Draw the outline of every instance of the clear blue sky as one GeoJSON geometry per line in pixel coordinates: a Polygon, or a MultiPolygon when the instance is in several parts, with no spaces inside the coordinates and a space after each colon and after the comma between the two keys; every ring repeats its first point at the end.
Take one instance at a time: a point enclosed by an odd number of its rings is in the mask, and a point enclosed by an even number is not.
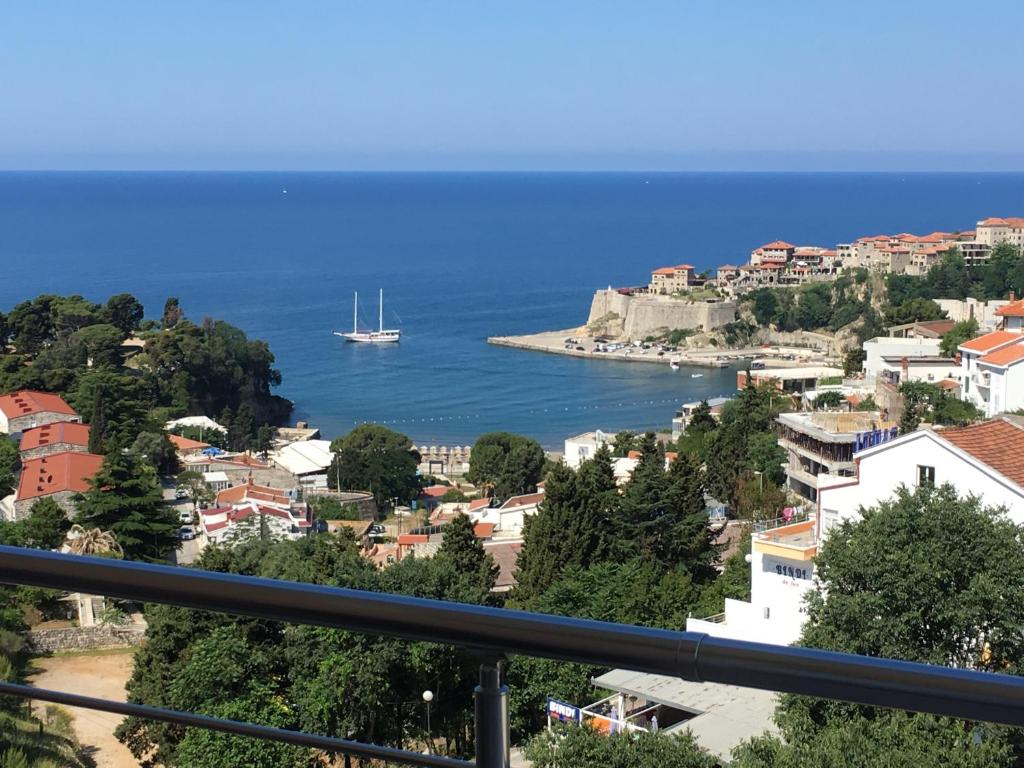
{"type": "Polygon", "coordinates": [[[1024,3],[924,1],[644,0],[635,3],[561,0],[392,0],[275,2],[228,0],[149,2],[134,0],[8,2],[0,6],[0,168],[9,169],[823,169],[1024,169],[1024,101],[1019,96],[1022,64],[1014,36],[1024,25],[1024,3]]]}

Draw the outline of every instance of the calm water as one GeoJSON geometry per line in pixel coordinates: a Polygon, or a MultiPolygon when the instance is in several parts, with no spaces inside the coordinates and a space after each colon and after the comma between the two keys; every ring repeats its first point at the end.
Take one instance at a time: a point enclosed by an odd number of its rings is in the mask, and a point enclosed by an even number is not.
{"type": "Polygon", "coordinates": [[[285,378],[280,392],[296,402],[296,418],[308,419],[331,437],[366,419],[393,424],[418,442],[469,443],[483,431],[500,428],[528,434],[555,448],[568,435],[592,428],[667,428],[676,403],[730,392],[735,380],[733,371],[708,371],[700,380],[656,366],[589,361],[489,347],[485,337],[571,327],[585,321],[594,288],[646,282],[650,267],[687,261],[700,267],[743,262],[754,246],[780,237],[799,244],[832,245],[864,234],[968,228],[985,215],[1024,214],[1024,175],[1018,174],[415,174],[50,174],[0,174],[0,311],[41,292],[80,293],[98,301],[123,290],[136,294],[157,317],[167,296],[178,295],[192,320],[216,315],[269,342],[285,378]],[[390,349],[346,344],[329,332],[351,325],[352,290],[361,291],[364,322],[376,322],[376,288],[386,291],[386,322],[403,328],[403,343],[390,349]]]}

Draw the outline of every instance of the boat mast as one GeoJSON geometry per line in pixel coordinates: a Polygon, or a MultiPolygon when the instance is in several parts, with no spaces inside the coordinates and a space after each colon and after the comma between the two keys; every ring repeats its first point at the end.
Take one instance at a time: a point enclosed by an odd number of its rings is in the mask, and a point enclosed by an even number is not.
{"type": "Polygon", "coordinates": [[[381,287],[379,295],[379,332],[382,333],[383,331],[383,291],[381,287]]]}
{"type": "Polygon", "coordinates": [[[353,333],[358,333],[358,292],[354,292],[354,299],[353,322],[353,333]]]}

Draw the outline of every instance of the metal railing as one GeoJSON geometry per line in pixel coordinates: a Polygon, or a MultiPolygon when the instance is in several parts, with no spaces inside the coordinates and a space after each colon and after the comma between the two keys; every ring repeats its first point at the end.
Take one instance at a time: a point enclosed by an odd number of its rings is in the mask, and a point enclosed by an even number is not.
{"type": "MultiPolygon", "coordinates": [[[[1024,678],[802,648],[739,641],[698,633],[656,629],[316,585],[0,546],[0,582],[81,592],[285,622],[332,627],[349,631],[467,647],[481,652],[480,683],[475,692],[476,767],[507,768],[509,761],[508,689],[501,681],[501,660],[510,653],[667,675],[693,681],[721,683],[1024,727],[1024,678]]],[[[145,706],[100,700],[4,682],[0,687],[2,693],[308,746],[334,752],[415,765],[448,768],[472,766],[466,761],[145,706]]]]}

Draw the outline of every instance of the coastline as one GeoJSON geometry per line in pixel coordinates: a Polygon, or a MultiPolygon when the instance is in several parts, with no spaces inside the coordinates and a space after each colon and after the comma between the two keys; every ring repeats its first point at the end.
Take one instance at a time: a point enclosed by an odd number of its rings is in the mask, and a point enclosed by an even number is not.
{"type": "Polygon", "coordinates": [[[598,360],[614,360],[620,362],[654,364],[668,366],[673,358],[681,365],[712,368],[726,368],[738,361],[751,357],[751,351],[743,350],[712,351],[698,353],[684,351],[665,353],[659,357],[655,348],[645,350],[635,347],[627,347],[613,351],[593,352],[596,343],[593,338],[580,334],[580,328],[557,331],[551,331],[525,335],[487,337],[488,344],[522,350],[598,360]],[[565,342],[566,338],[578,338],[582,343],[567,349],[565,342]],[[583,346],[582,350],[574,347],[583,346]]]}

